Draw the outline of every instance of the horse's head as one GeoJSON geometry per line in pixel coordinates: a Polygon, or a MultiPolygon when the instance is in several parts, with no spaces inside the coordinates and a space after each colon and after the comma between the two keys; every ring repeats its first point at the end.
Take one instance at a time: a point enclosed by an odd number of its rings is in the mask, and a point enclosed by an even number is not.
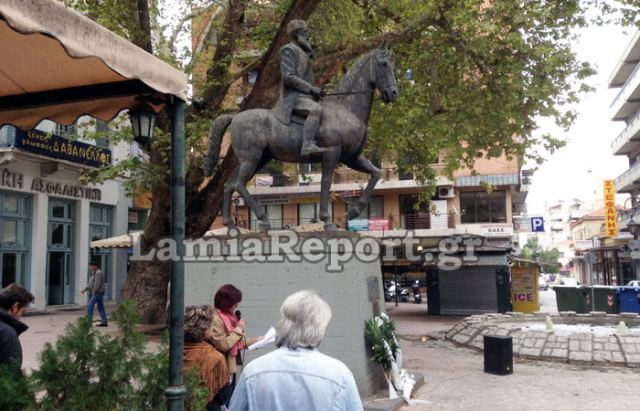
{"type": "Polygon", "coordinates": [[[395,101],[398,96],[398,91],[394,65],[392,59],[391,49],[389,43],[383,42],[373,53],[371,62],[372,66],[372,86],[380,91],[384,102],[387,103],[395,101]]]}

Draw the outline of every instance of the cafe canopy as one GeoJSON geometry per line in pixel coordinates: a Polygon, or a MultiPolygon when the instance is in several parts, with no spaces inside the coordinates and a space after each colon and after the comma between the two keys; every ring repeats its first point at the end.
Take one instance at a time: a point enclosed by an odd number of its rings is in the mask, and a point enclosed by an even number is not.
{"type": "Polygon", "coordinates": [[[112,120],[120,111],[134,107],[139,96],[156,97],[150,105],[157,111],[162,110],[168,96],[174,96],[184,101],[187,97],[187,75],[174,68],[77,12],[66,7],[62,2],[53,0],[0,0],[0,125],[10,124],[22,129],[31,129],[46,118],[65,125],[71,124],[80,116],[85,114],[104,120],[112,120]]]}

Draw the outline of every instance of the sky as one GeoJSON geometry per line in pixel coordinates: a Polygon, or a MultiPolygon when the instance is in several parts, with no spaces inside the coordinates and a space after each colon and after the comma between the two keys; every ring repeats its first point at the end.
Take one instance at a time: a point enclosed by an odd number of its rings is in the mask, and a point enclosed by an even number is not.
{"type": "MultiPolygon", "coordinates": [[[[633,28],[626,29],[610,26],[581,29],[579,40],[571,46],[579,59],[590,62],[599,72],[587,82],[597,90],[582,97],[582,101],[576,106],[578,117],[573,127],[566,133],[556,127],[552,122],[545,120],[540,121],[540,133],[549,132],[568,141],[566,146],[547,157],[547,161],[534,174],[527,199],[528,215],[544,214],[545,204],[556,203],[560,200],[568,201],[577,198],[591,204],[597,200],[602,201],[602,180],[607,179],[615,179],[628,168],[627,156],[613,156],[610,144],[613,140],[624,128],[624,122],[612,122],[609,112],[609,106],[620,89],[608,89],[607,80],[635,32],[633,28]]],[[[622,204],[625,200],[625,196],[617,195],[617,202],[622,204]]]]}

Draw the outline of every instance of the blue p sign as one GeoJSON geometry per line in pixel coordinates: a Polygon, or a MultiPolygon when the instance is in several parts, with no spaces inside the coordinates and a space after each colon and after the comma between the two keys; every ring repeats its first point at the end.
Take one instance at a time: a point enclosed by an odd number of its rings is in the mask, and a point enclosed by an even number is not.
{"type": "Polygon", "coordinates": [[[531,226],[532,232],[544,232],[544,221],[543,217],[531,217],[531,226]]]}

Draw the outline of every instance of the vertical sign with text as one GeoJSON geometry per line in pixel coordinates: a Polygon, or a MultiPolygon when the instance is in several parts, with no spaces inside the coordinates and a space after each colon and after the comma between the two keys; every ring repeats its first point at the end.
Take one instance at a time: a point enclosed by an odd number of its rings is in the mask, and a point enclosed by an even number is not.
{"type": "Polygon", "coordinates": [[[617,220],[617,216],[615,202],[615,185],[613,180],[604,180],[603,190],[604,196],[605,225],[605,229],[607,237],[617,237],[618,233],[617,220]]]}

